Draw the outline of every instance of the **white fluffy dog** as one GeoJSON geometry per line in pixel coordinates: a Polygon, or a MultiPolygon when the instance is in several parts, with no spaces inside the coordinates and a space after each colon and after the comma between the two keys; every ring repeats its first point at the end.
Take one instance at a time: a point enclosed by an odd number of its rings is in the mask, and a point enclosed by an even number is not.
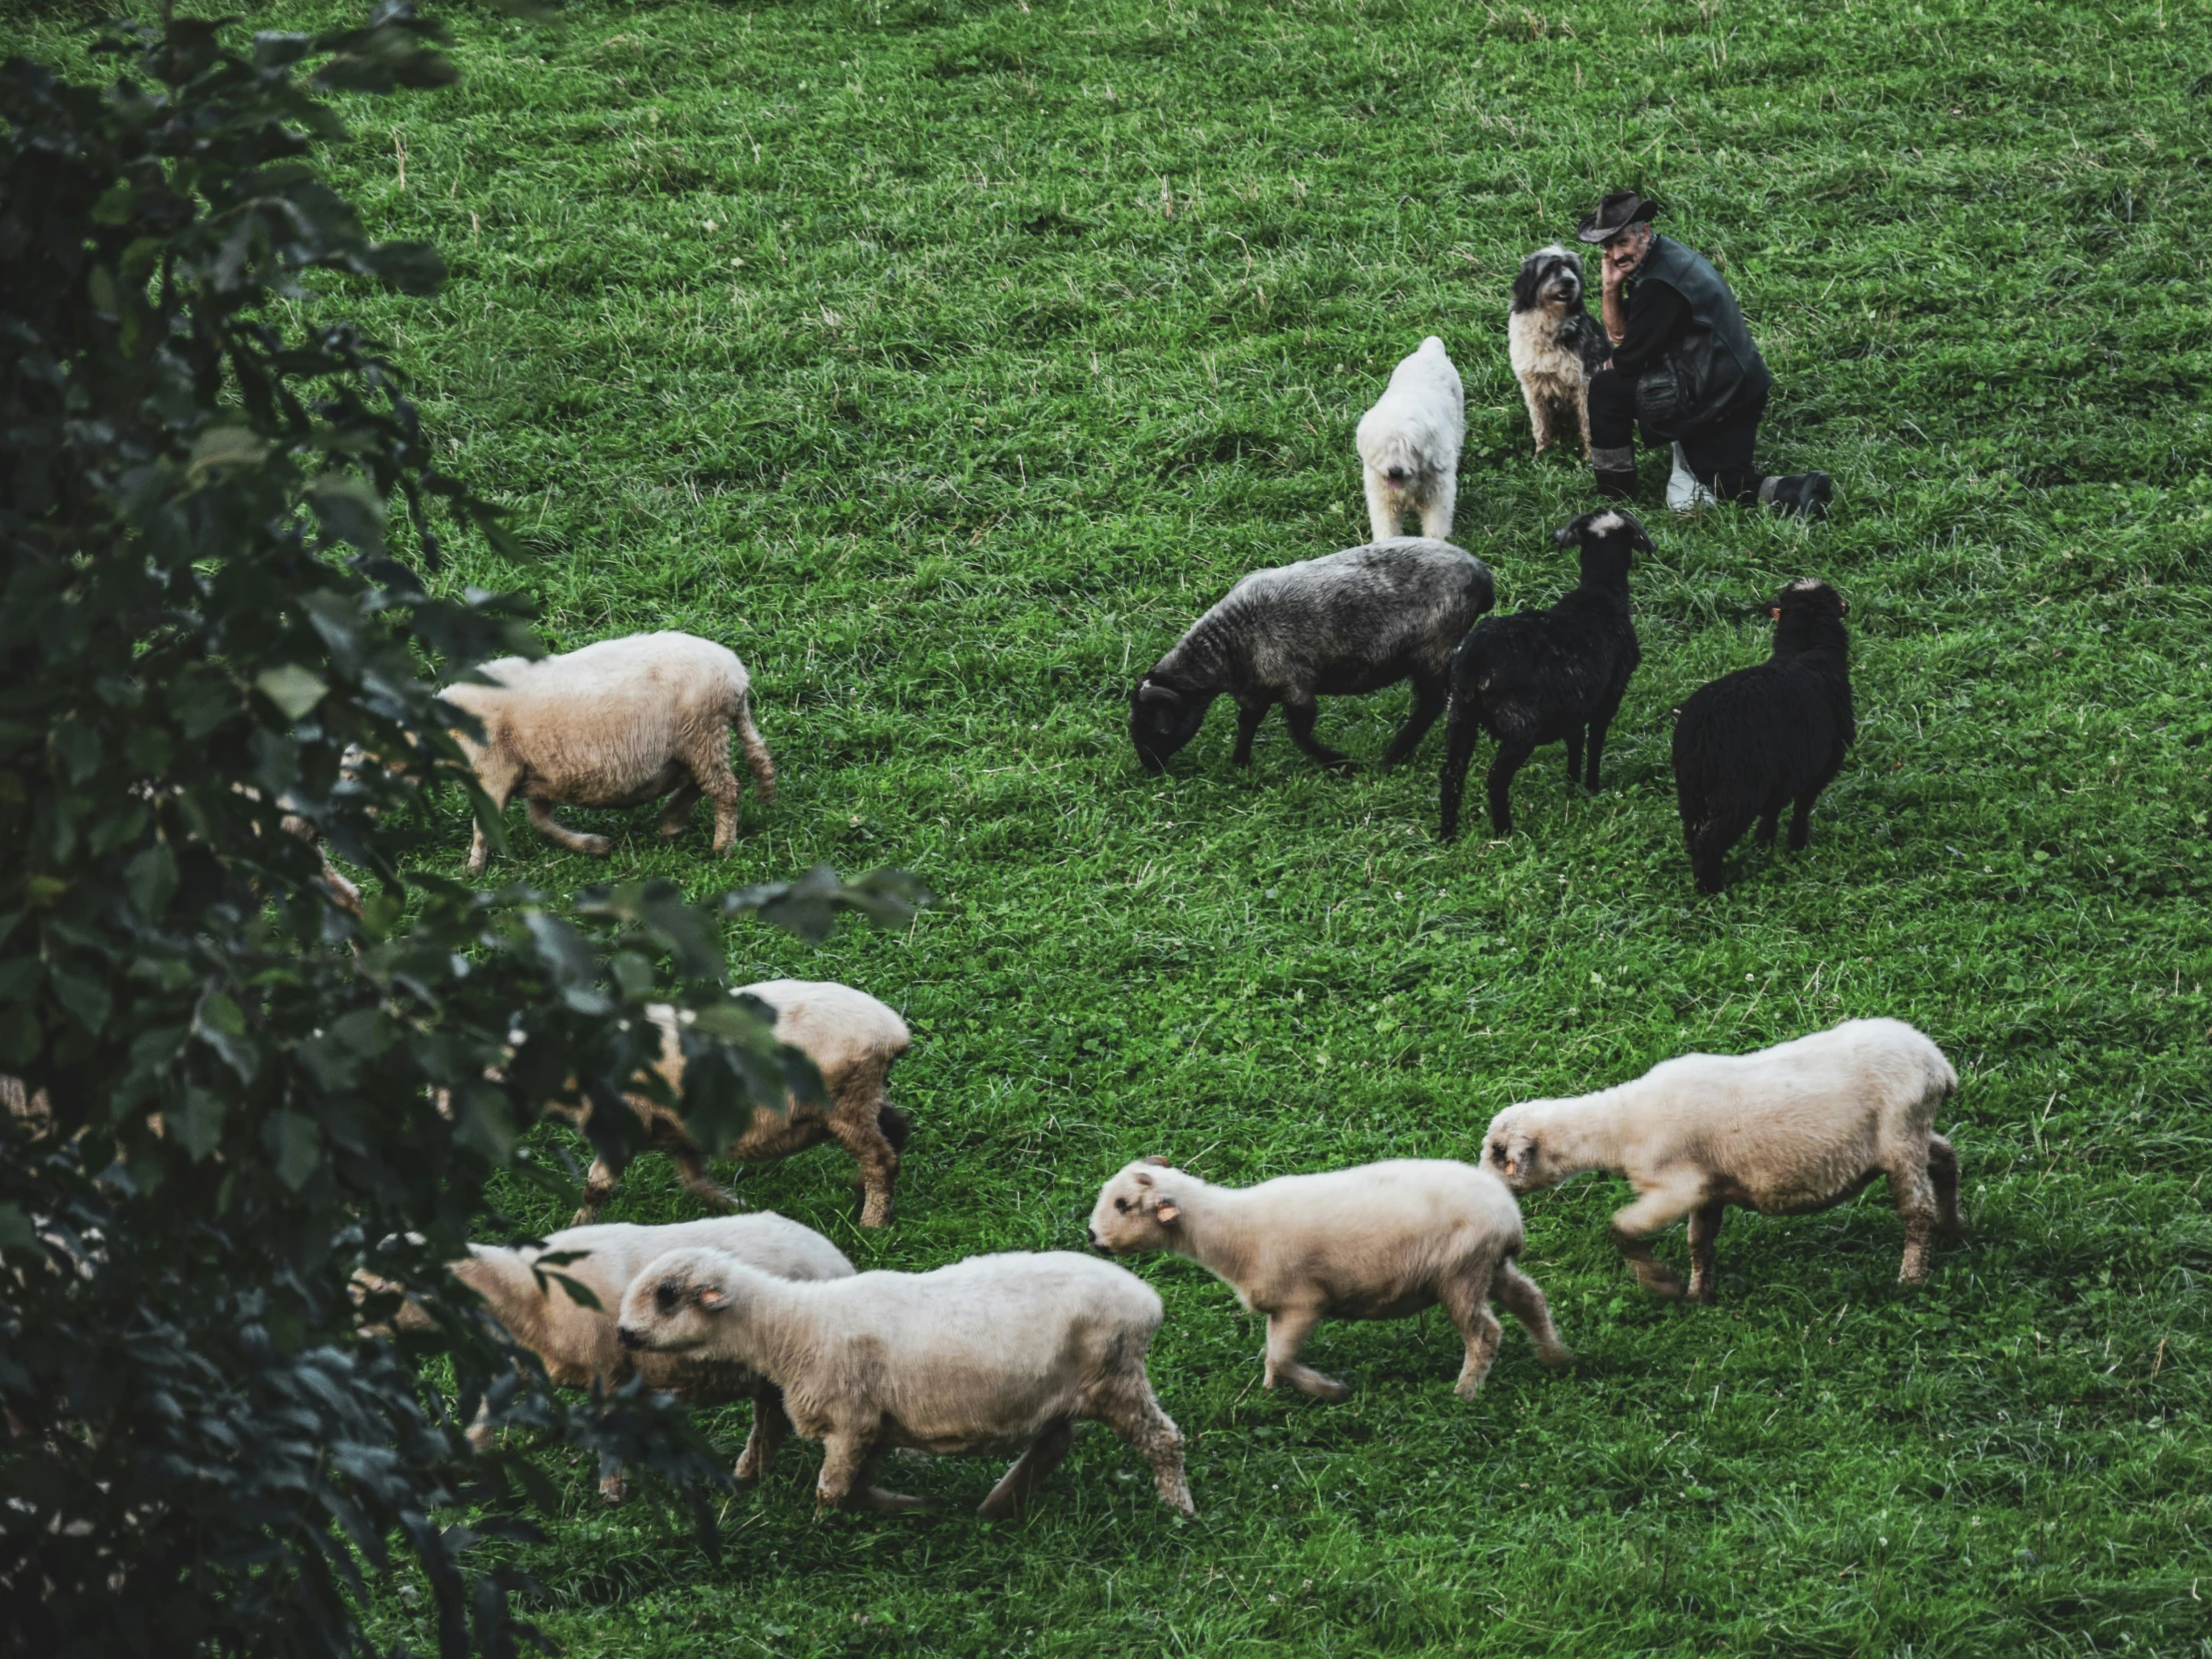
{"type": "Polygon", "coordinates": [[[1397,364],[1382,395],[1358,423],[1356,441],[1363,463],[1373,539],[1381,542],[1397,536],[1407,510],[1418,511],[1422,536],[1449,541],[1456,495],[1456,472],[1464,434],[1463,387],[1441,339],[1432,335],[1397,364]]]}

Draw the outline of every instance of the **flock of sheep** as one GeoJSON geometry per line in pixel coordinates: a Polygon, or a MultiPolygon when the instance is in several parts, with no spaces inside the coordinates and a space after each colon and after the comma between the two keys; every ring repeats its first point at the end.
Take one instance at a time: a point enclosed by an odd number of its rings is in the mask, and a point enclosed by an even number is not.
{"type": "MultiPolygon", "coordinates": [[[[1714,1299],[1713,1245],[1729,1205],[1775,1215],[1824,1210],[1886,1175],[1906,1232],[1902,1282],[1925,1278],[1934,1231],[1959,1232],[1957,1157],[1934,1121],[1958,1080],[1937,1046],[1907,1023],[1868,1018],[1745,1056],[1687,1055],[1593,1095],[1509,1106],[1490,1122],[1479,1163],[1406,1159],[1229,1189],[1150,1157],[1107,1180],[1089,1217],[1089,1244],[1108,1256],[1167,1250],[1196,1260],[1267,1321],[1264,1382],[1339,1401],[1350,1391],[1300,1359],[1319,1321],[1403,1318],[1442,1306],[1465,1346],[1455,1391],[1470,1398],[1486,1379],[1502,1334],[1493,1301],[1526,1329],[1547,1367],[1569,1362],[1541,1290],[1516,1264],[1524,1239],[1517,1197],[1593,1170],[1626,1176],[1637,1196],[1611,1219],[1614,1244],[1654,1296],[1714,1299]],[[1689,1282],[1654,1258],[1653,1235],[1688,1217],[1689,1282]]],[[[735,1476],[758,1481],[789,1430],[825,1444],[819,1501],[875,1510],[935,1506],[871,1483],[884,1451],[1017,1454],[980,1512],[1009,1514],[1066,1454],[1077,1419],[1103,1420],[1146,1460],[1164,1503],[1192,1515],[1182,1435],[1153,1394],[1145,1360],[1165,1312],[1156,1292],[1112,1263],[1070,1252],[985,1255],[923,1273],[858,1272],[830,1242],[777,1215],[733,1215],[663,1227],[593,1224],[616,1179],[595,1163],[575,1225],[528,1249],[480,1245],[452,1269],[561,1385],[615,1384],[632,1376],[700,1404],[751,1398],[755,1419],[735,1476]],[[568,1297],[559,1277],[581,1281],[598,1306],[568,1297]],[[557,1277],[533,1266],[547,1252],[569,1263],[557,1277]]],[[[1570,775],[1595,790],[1605,734],[1640,655],[1627,603],[1630,560],[1650,540],[1627,512],[1587,513],[1557,533],[1580,554],[1580,584],[1549,609],[1484,620],[1495,588],[1483,563],[1447,541],[1461,417],[1458,375],[1433,337],[1402,364],[1359,431],[1376,537],[1371,544],[1245,578],[1144,675],[1131,696],[1130,729],[1140,762],[1155,772],[1195,735],[1215,698],[1236,702],[1240,764],[1267,709],[1281,702],[1294,741],[1324,765],[1347,763],[1313,736],[1317,699],[1411,681],[1413,705],[1384,762],[1403,761],[1448,706],[1441,812],[1447,838],[1478,731],[1499,746],[1488,782],[1492,825],[1508,832],[1510,779],[1537,745],[1564,743],[1570,775]],[[1406,508],[1418,508],[1427,537],[1393,535],[1406,508]]],[[[559,826],[552,805],[631,806],[663,801],[662,834],[677,835],[702,794],[716,803],[716,850],[731,846],[740,786],[728,755],[735,734],[764,801],[775,786],[742,663],[721,645],[665,632],[604,642],[558,658],[493,662],[445,695],[478,729],[456,735],[494,805],[521,794],[540,832],[566,848],[606,854],[608,842],[559,826]]],[[[1673,752],[1682,820],[1699,887],[1718,887],[1723,854],[1755,820],[1768,839],[1793,802],[1792,847],[1853,735],[1843,600],[1822,582],[1795,582],[1774,597],[1774,659],[1706,686],[1683,707],[1673,752]]],[[[910,1033],[894,1010],[852,987],[784,980],[746,987],[823,1075],[823,1101],[793,1099],[730,1146],[701,1147],[671,1110],[634,1096],[651,1147],[676,1158],[686,1191],[719,1211],[736,1205],[707,1172],[709,1155],[764,1162],[833,1138],[858,1165],[865,1227],[887,1225],[908,1124],[884,1091],[910,1033]]],[[[663,1078],[682,1092],[679,1014],[659,1008],[663,1078]]]]}
{"type": "MultiPolygon", "coordinates": [[[[1489,1372],[1502,1334],[1493,1301],[1526,1329],[1545,1367],[1569,1363],[1541,1289],[1516,1265],[1524,1235],[1516,1196],[1595,1170],[1626,1176],[1638,1196],[1612,1218],[1611,1237],[1642,1285],[1657,1297],[1714,1300],[1713,1246],[1729,1205],[1780,1215],[1825,1210],[1886,1175],[1906,1231],[1901,1283],[1925,1279],[1934,1231],[1961,1232],[1956,1153],[1933,1125],[1957,1078],[1937,1046],[1904,1022],[1868,1018],[1745,1056],[1683,1055],[1636,1080],[1575,1099],[1527,1101],[1497,1113],[1484,1136],[1483,1163],[1402,1159],[1229,1189],[1154,1157],[1129,1164],[1104,1183],[1087,1224],[1091,1247],[1112,1257],[1165,1250],[1197,1261],[1267,1320],[1264,1382],[1337,1402],[1351,1391],[1300,1359],[1323,1319],[1402,1319],[1440,1305],[1464,1342],[1456,1393],[1471,1399],[1489,1372]],[[1688,1285],[1653,1257],[1652,1235],[1687,1215],[1691,1261],[1688,1285]]],[[[733,1473],[742,1485],[760,1480],[788,1431],[825,1444],[819,1503],[890,1511],[937,1505],[873,1485],[871,1473],[884,1451],[1018,1454],[979,1512],[1009,1514],[1067,1452],[1076,1420],[1102,1420],[1147,1461],[1163,1502],[1193,1515],[1181,1433],[1153,1393],[1145,1361],[1165,1311],[1157,1293],[1123,1268],[1072,1252],[987,1254],[923,1273],[856,1272],[832,1243],[797,1222],[762,1212],[660,1226],[579,1224],[523,1249],[478,1244],[452,1270],[560,1386],[613,1386],[641,1374],[647,1385],[702,1405],[751,1398],[754,1424],[733,1473]]],[[[890,1174],[857,1124],[885,1121],[884,1082],[908,1035],[894,1012],[850,987],[780,981],[747,989],[778,1012],[777,1035],[810,1052],[825,1078],[827,1107],[791,1100],[787,1123],[717,1151],[759,1162],[832,1136],[853,1150],[868,1183],[863,1225],[888,1222],[890,1174]]],[[[640,1095],[632,1103],[688,1169],[686,1186],[719,1209],[732,1207],[680,1124],[640,1095]]],[[[602,1493],[623,1496],[622,1470],[606,1468],[602,1493]]],[[[681,1055],[671,1042],[665,1072],[680,1087],[681,1055]]],[[[606,1192],[597,1169],[583,1221],[606,1192]]]]}

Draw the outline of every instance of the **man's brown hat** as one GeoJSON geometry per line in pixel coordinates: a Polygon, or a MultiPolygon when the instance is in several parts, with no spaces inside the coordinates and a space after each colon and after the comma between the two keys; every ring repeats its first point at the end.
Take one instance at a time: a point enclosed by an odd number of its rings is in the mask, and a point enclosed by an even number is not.
{"type": "Polygon", "coordinates": [[[1601,201],[1596,211],[1581,220],[1576,233],[1577,240],[1586,244],[1601,244],[1634,224],[1647,222],[1661,211],[1659,205],[1632,190],[1607,194],[1601,201]]]}

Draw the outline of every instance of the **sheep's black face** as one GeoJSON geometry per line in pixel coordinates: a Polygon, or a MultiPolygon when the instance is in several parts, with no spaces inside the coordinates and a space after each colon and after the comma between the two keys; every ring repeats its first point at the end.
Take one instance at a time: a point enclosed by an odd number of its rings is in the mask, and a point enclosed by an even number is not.
{"type": "Polygon", "coordinates": [[[1193,739],[1203,723],[1210,699],[1164,685],[1147,676],[1132,692],[1129,730],[1140,762],[1151,774],[1163,771],[1166,761],[1193,739]]]}
{"type": "Polygon", "coordinates": [[[1827,583],[1816,579],[1802,578],[1789,584],[1778,592],[1768,607],[1771,616],[1778,621],[1792,612],[1838,620],[1848,616],[1849,608],[1843,597],[1827,583]]]}

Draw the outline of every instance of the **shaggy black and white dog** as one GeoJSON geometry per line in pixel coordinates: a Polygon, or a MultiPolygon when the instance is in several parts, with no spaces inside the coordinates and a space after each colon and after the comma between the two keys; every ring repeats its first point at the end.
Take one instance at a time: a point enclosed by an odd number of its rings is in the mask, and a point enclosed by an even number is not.
{"type": "Polygon", "coordinates": [[[1538,454],[1555,442],[1560,414],[1571,408],[1586,458],[1590,447],[1587,389],[1589,377],[1605,360],[1609,347],[1602,329],[1585,308],[1581,257],[1560,245],[1551,245],[1525,257],[1513,285],[1509,313],[1509,351],[1511,365],[1524,393],[1538,454]]]}

